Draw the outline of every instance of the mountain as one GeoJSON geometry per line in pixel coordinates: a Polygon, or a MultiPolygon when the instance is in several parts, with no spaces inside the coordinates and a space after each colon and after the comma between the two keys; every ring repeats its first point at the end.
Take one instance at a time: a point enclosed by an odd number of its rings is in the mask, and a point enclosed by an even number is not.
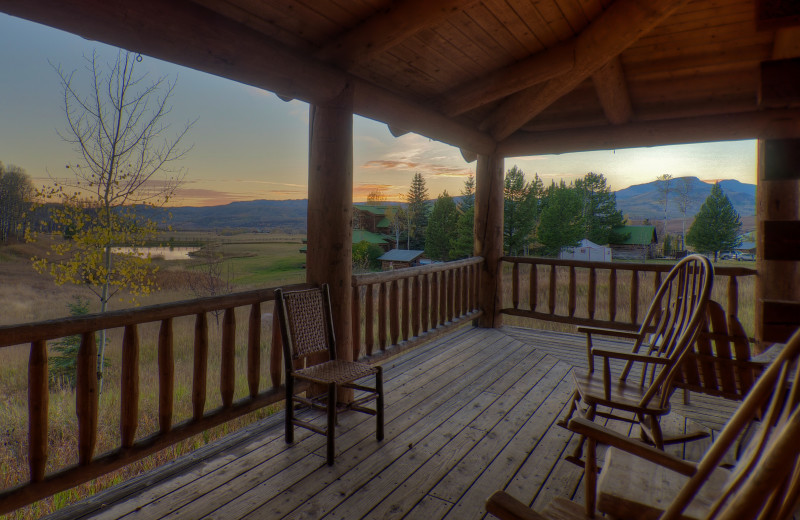
{"type": "MultiPolygon", "coordinates": [[[[632,219],[641,220],[648,218],[652,220],[663,219],[664,208],[658,201],[657,181],[644,184],[634,185],[616,192],[617,207],[627,216],[632,219]]],[[[755,215],[755,202],[756,186],[752,184],[747,184],[734,180],[723,180],[718,182],[725,194],[731,201],[736,211],[742,216],[755,215]]],[[[690,192],[691,202],[687,211],[687,216],[694,216],[710,193],[712,185],[702,181],[695,177],[688,177],[690,184],[690,192]]],[[[682,216],[677,205],[677,197],[671,193],[668,202],[668,218],[678,218],[682,216]]],[[[673,179],[671,188],[684,181],[673,179]]]]}
{"type": "Polygon", "coordinates": [[[173,217],[168,221],[175,230],[190,230],[236,228],[247,228],[255,230],[280,230],[305,233],[306,229],[308,204],[306,198],[297,200],[261,200],[234,202],[226,205],[202,207],[139,208],[136,212],[159,222],[168,212],[173,217]]]}

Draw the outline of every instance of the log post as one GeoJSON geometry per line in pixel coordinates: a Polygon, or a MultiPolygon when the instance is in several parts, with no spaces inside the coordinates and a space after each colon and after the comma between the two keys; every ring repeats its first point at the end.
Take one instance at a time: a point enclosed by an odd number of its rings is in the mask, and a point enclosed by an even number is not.
{"type": "Polygon", "coordinates": [[[352,276],[352,242],[353,142],[352,138],[353,114],[353,87],[349,84],[335,97],[325,102],[311,105],[309,111],[309,140],[308,221],[307,282],[313,284],[328,283],[330,287],[334,327],[337,340],[337,359],[351,361],[353,357],[352,338],[351,284],[352,276]]]}
{"type": "Polygon", "coordinates": [[[767,315],[765,301],[770,301],[788,304],[800,302],[800,252],[795,245],[800,227],[800,165],[797,150],[800,140],[796,139],[760,140],[758,144],[757,181],[757,236],[756,253],[757,263],[755,328],[756,352],[761,351],[775,341],[786,341],[784,332],[795,328],[798,323],[791,323],[778,317],[767,315]]]}
{"type": "Polygon", "coordinates": [[[476,198],[474,224],[475,246],[474,255],[483,257],[485,261],[481,264],[480,285],[478,299],[478,306],[483,312],[478,321],[478,326],[486,328],[496,328],[502,325],[501,305],[502,279],[499,262],[503,252],[503,220],[504,216],[503,193],[503,157],[496,155],[478,155],[476,174],[476,198]]]}

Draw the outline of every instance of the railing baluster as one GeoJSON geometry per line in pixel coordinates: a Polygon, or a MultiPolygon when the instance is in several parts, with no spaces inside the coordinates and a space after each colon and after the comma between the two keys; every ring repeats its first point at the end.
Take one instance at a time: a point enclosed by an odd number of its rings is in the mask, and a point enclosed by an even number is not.
{"type": "Polygon", "coordinates": [[[420,332],[420,321],[422,309],[421,294],[421,285],[419,276],[414,276],[412,280],[412,308],[411,312],[412,320],[412,328],[411,332],[413,337],[419,336],[420,332]]]}
{"type": "Polygon", "coordinates": [[[98,414],[97,346],[95,338],[95,330],[82,333],[77,362],[76,408],[78,420],[78,441],[79,465],[88,465],[91,461],[95,449],[98,414]]]}
{"type": "Polygon", "coordinates": [[[556,301],[557,291],[557,279],[556,266],[551,264],[550,269],[550,278],[549,293],[548,298],[549,296],[548,306],[550,314],[555,314],[556,301]]]}
{"type": "Polygon", "coordinates": [[[202,419],[204,413],[206,397],[207,378],[208,344],[208,324],[205,312],[201,312],[196,315],[194,338],[194,355],[192,399],[193,405],[193,418],[196,420],[202,419]]]}
{"type": "Polygon", "coordinates": [[[431,296],[430,301],[430,329],[434,329],[438,327],[439,323],[439,281],[438,283],[439,273],[431,273],[430,288],[430,292],[431,296]]]}
{"type": "Polygon", "coordinates": [[[422,334],[429,330],[430,310],[430,282],[428,274],[423,274],[421,278],[421,307],[420,311],[421,327],[422,334]]]}
{"type": "Polygon", "coordinates": [[[158,342],[158,353],[159,391],[159,426],[162,433],[170,431],[172,427],[174,392],[174,367],[173,334],[172,317],[162,320],[159,331],[158,342]]]}
{"type": "Polygon", "coordinates": [[[279,316],[277,312],[277,308],[274,305],[273,310],[272,332],[271,341],[270,364],[270,375],[272,382],[272,387],[277,389],[281,385],[283,369],[282,363],[283,347],[279,316]]]}
{"type": "Polygon", "coordinates": [[[369,283],[366,288],[365,301],[365,346],[367,356],[372,355],[374,346],[374,302],[373,285],[369,283]]]}
{"type": "Polygon", "coordinates": [[[120,400],[121,406],[121,421],[120,425],[121,437],[121,443],[124,448],[129,448],[133,445],[138,424],[139,380],[139,348],[138,327],[134,325],[129,325],[124,328],[122,351],[121,384],[120,400]]]}
{"type": "Polygon", "coordinates": [[[402,339],[406,342],[409,338],[410,320],[410,305],[409,301],[410,293],[410,286],[412,282],[408,277],[402,280],[403,284],[401,293],[402,295],[402,303],[401,307],[402,311],[401,329],[402,335],[402,339]]]}
{"type": "MultiPolygon", "coordinates": [[[[654,288],[653,286],[654,296],[658,292],[659,286],[660,288],[662,278],[662,274],[659,270],[654,273],[654,288]]],[[[661,314],[661,305],[660,300],[656,303],[657,306],[655,310],[657,316],[661,314]]]]}
{"type": "Polygon", "coordinates": [[[535,263],[531,265],[530,269],[529,292],[529,306],[530,310],[535,311],[537,306],[538,294],[538,267],[535,263]]]}
{"type": "Polygon", "coordinates": [[[519,263],[514,261],[512,268],[512,305],[514,309],[519,309],[519,263]]]}
{"type": "Polygon", "coordinates": [[[639,286],[639,270],[632,270],[631,273],[630,296],[630,321],[633,325],[638,323],[639,286]]]}
{"type": "Polygon", "coordinates": [[[255,397],[258,393],[260,384],[261,352],[261,316],[260,303],[254,303],[251,307],[249,318],[248,333],[247,368],[248,389],[250,397],[255,397]]]}
{"type": "Polygon", "coordinates": [[[378,293],[378,332],[379,346],[381,350],[385,350],[387,343],[387,292],[386,283],[380,283],[378,293]]]}
{"type": "Polygon", "coordinates": [[[575,315],[577,296],[576,279],[576,271],[574,266],[570,266],[569,275],[569,281],[568,310],[568,314],[571,318],[575,315]]]}
{"type": "Polygon", "coordinates": [[[730,318],[738,318],[738,278],[734,275],[729,276],[727,300],[727,313],[730,318]]]}
{"type": "Polygon", "coordinates": [[[448,314],[447,310],[449,301],[448,292],[450,284],[448,279],[449,275],[448,271],[443,271],[440,273],[439,298],[439,324],[445,324],[448,320],[448,314]]]}
{"type": "Polygon", "coordinates": [[[589,284],[587,294],[587,310],[589,319],[593,319],[595,315],[596,303],[596,270],[593,266],[589,271],[589,284]]]}
{"type": "Polygon", "coordinates": [[[458,290],[457,279],[455,270],[452,269],[448,271],[448,296],[447,317],[447,321],[451,322],[455,319],[456,313],[455,297],[458,290]]]}
{"type": "Polygon", "coordinates": [[[399,309],[399,293],[398,280],[392,280],[389,289],[389,315],[391,339],[391,344],[395,346],[398,342],[400,331],[399,320],[400,322],[399,309]]]}
{"type": "Polygon", "coordinates": [[[609,275],[609,305],[608,303],[609,319],[611,322],[615,321],[617,309],[617,303],[616,299],[617,291],[617,274],[616,269],[611,269],[609,275]]]}
{"type": "Polygon", "coordinates": [[[468,298],[469,276],[469,272],[468,265],[464,267],[459,269],[461,277],[461,297],[460,310],[459,315],[463,315],[469,312],[468,298]]]}
{"type": "Polygon", "coordinates": [[[31,343],[29,358],[28,376],[29,380],[28,386],[29,428],[29,458],[30,480],[38,483],[44,479],[47,460],[48,446],[48,411],[49,403],[47,343],[43,340],[38,340],[31,343]]]}
{"type": "Polygon", "coordinates": [[[228,407],[232,406],[235,386],[235,334],[236,330],[235,319],[235,308],[229,308],[225,310],[223,317],[223,324],[220,369],[220,390],[223,406],[228,407]]]}
{"type": "Polygon", "coordinates": [[[361,341],[361,329],[360,292],[361,294],[360,286],[354,285],[352,289],[352,300],[351,315],[352,337],[353,344],[352,355],[352,359],[357,361],[360,357],[361,341]]]}

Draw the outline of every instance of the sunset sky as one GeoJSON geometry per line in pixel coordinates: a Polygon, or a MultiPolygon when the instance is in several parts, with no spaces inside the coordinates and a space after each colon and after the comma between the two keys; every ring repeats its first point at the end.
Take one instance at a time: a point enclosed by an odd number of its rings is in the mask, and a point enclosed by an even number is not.
{"type": "MultiPolygon", "coordinates": [[[[177,130],[190,120],[198,120],[184,142],[194,147],[182,163],[187,174],[176,204],[197,206],[225,204],[233,201],[259,199],[298,199],[307,197],[307,174],[308,106],[300,101],[283,102],[271,93],[144,56],[137,70],[157,76],[178,77],[170,120],[177,130]]],[[[0,162],[22,166],[38,185],[69,175],[65,165],[78,157],[56,132],[65,128],[62,93],[54,66],[83,73],[84,57],[96,49],[102,60],[112,60],[117,49],[54,29],[0,14],[0,162]]],[[[693,175],[707,181],[730,178],[755,184],[755,141],[735,142],[605,151],[506,159],[506,169],[516,164],[531,178],[535,172],[545,180],[571,180],[592,171],[604,174],[614,190],[651,181],[665,172],[677,177],[693,175]]],[[[466,176],[475,171],[475,163],[466,163],[456,148],[413,134],[392,138],[386,125],[356,116],[354,120],[354,201],[363,201],[370,191],[381,187],[392,200],[406,192],[415,171],[424,174],[431,198],[446,190],[452,195],[458,194],[466,176]]]]}

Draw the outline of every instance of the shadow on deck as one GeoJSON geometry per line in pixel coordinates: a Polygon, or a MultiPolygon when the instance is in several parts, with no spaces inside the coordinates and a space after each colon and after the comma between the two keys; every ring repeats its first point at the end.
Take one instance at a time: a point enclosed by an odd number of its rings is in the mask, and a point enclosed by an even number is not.
{"type": "MultiPolygon", "coordinates": [[[[497,330],[465,327],[385,363],[386,439],[379,443],[374,438],[374,419],[362,414],[342,414],[337,432],[337,458],[334,467],[326,466],[324,437],[297,428],[295,445],[286,445],[283,438],[283,413],[279,414],[122,485],[56,513],[52,518],[123,518],[127,519],[184,518],[331,518],[389,518],[464,519],[484,517],[484,500],[495,490],[505,488],[516,497],[540,508],[554,496],[582,498],[582,470],[562,459],[578,439],[554,424],[563,413],[572,389],[570,368],[586,364],[582,336],[516,328],[497,330]]],[[[692,396],[692,406],[680,405],[681,410],[664,419],[664,430],[671,433],[718,427],[732,407],[692,396]]],[[[709,440],[668,448],[687,459],[698,460],[709,440]]],[[[678,392],[672,402],[683,401],[678,392]]]]}

